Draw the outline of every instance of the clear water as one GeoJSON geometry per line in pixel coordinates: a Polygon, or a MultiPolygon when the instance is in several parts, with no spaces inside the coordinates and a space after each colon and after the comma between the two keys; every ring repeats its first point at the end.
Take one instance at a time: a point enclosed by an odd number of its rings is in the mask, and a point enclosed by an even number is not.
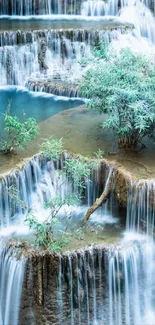
{"type": "Polygon", "coordinates": [[[42,17],[38,16],[32,17],[26,19],[26,17],[22,17],[19,19],[15,18],[11,16],[7,18],[2,18],[4,17],[0,16],[0,31],[14,31],[18,30],[23,31],[31,30],[56,29],[96,29],[101,30],[105,28],[110,28],[115,26],[119,26],[124,24],[124,20],[123,20],[119,17],[99,17],[101,16],[95,17],[86,17],[75,15],[68,16],[66,15],[64,19],[64,15],[58,16],[54,15],[52,16],[46,17],[42,17]]]}
{"type": "Polygon", "coordinates": [[[7,110],[9,104],[9,110],[11,115],[14,115],[19,117],[22,122],[27,118],[32,117],[36,119],[37,123],[39,123],[60,112],[61,111],[75,107],[83,103],[82,99],[70,99],[61,97],[57,97],[49,94],[29,92],[26,88],[12,87],[0,87],[0,111],[1,123],[3,123],[3,115],[7,110]]]}

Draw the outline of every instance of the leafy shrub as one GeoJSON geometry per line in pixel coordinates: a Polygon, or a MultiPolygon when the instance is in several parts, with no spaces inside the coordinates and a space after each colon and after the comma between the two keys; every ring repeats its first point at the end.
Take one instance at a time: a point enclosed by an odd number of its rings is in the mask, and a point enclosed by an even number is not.
{"type": "Polygon", "coordinates": [[[15,151],[16,148],[24,149],[24,147],[28,145],[34,138],[37,134],[38,136],[39,130],[36,121],[32,118],[28,118],[24,123],[20,122],[18,117],[9,115],[7,112],[4,117],[4,123],[5,137],[0,139],[0,146],[1,150],[7,153],[14,151],[15,151]]]}
{"type": "Polygon", "coordinates": [[[45,142],[42,143],[41,148],[42,153],[46,158],[50,159],[54,159],[54,160],[59,158],[62,153],[63,149],[63,145],[62,138],[61,139],[57,139],[53,137],[49,138],[51,139],[45,141],[45,142]]]}
{"type": "MultiPolygon", "coordinates": [[[[87,105],[91,108],[96,110],[100,113],[105,113],[109,115],[102,126],[115,131],[118,137],[118,145],[122,148],[135,148],[140,141],[146,136],[154,137],[155,121],[155,65],[148,59],[137,54],[132,53],[130,50],[122,50],[118,57],[111,52],[106,57],[107,58],[102,60],[102,47],[98,53],[97,52],[98,58],[97,62],[94,58],[94,66],[89,69],[83,79],[80,86],[80,93],[89,99],[87,105]]],[[[103,57],[105,57],[105,53],[104,51],[103,57]]]]}
{"type": "Polygon", "coordinates": [[[103,159],[104,155],[104,151],[100,149],[98,149],[97,152],[94,153],[97,159],[103,159]]]}
{"type": "Polygon", "coordinates": [[[79,158],[72,157],[71,159],[67,159],[65,163],[65,169],[67,174],[70,175],[73,181],[73,183],[75,187],[84,188],[86,184],[86,180],[89,178],[90,174],[91,167],[87,160],[81,157],[79,158]]]}

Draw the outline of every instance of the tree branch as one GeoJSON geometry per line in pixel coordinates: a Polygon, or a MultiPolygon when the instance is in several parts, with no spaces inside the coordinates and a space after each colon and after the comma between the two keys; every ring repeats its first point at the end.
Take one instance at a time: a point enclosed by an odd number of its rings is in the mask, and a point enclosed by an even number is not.
{"type": "Polygon", "coordinates": [[[112,187],[113,173],[114,170],[113,167],[109,173],[108,179],[107,179],[104,190],[103,191],[103,192],[99,198],[97,198],[93,205],[88,209],[84,217],[83,221],[86,222],[87,222],[89,218],[102,204],[106,202],[110,193],[112,187]]]}

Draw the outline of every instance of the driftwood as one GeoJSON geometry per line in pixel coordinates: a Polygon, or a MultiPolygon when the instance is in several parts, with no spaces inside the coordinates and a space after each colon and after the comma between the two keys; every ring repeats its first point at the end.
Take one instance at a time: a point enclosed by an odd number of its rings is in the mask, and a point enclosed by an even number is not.
{"type": "Polygon", "coordinates": [[[110,172],[106,183],[103,192],[99,198],[97,198],[93,205],[88,209],[84,217],[83,221],[86,222],[87,222],[89,218],[102,204],[106,202],[110,193],[112,186],[113,172],[113,168],[110,172]]]}

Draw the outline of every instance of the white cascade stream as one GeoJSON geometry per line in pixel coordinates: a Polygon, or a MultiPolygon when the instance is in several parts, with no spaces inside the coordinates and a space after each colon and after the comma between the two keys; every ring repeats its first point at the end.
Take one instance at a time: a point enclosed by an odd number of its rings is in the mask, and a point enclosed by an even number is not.
{"type": "MultiPolygon", "coordinates": [[[[135,1],[124,0],[120,1],[116,0],[110,0],[107,2],[90,0],[82,2],[82,16],[85,17],[90,14],[93,20],[96,11],[99,17],[104,9],[107,19],[110,19],[112,15],[120,18],[122,21],[134,24],[135,28],[126,30],[122,28],[115,30],[104,32],[106,31],[78,30],[73,30],[73,34],[66,31],[53,30],[21,32],[2,32],[0,36],[0,86],[9,85],[18,85],[22,86],[27,85],[30,89],[35,90],[35,87],[29,84],[29,79],[35,82],[35,80],[51,80],[56,79],[64,81],[68,79],[73,82],[80,78],[83,74],[84,70],[81,64],[81,59],[90,58],[92,54],[92,48],[101,41],[104,41],[112,46],[117,51],[125,47],[129,47],[136,51],[141,51],[149,55],[155,54],[155,35],[154,31],[155,27],[155,19],[152,12],[150,11],[151,3],[147,1],[145,3],[139,0],[135,1]]],[[[46,7],[42,1],[41,2],[44,8],[46,7]]]]}
{"type": "MultiPolygon", "coordinates": [[[[62,325],[62,321],[65,316],[65,311],[70,305],[70,315],[67,321],[67,325],[76,325],[78,320],[78,325],[86,324],[87,325],[105,324],[116,325],[137,325],[137,319],[140,325],[150,324],[154,317],[154,293],[155,283],[153,274],[155,270],[155,246],[153,242],[152,233],[154,217],[154,210],[150,210],[150,201],[155,192],[153,181],[143,181],[143,186],[137,182],[132,184],[128,196],[127,219],[127,231],[119,246],[112,249],[108,248],[106,255],[106,263],[102,248],[92,246],[87,250],[79,251],[73,256],[69,253],[66,258],[67,275],[65,266],[63,264],[63,257],[59,259],[58,296],[59,325],[62,325]],[[66,300],[64,286],[66,282],[66,276],[68,276],[68,282],[70,295],[69,301],[66,300]],[[141,219],[146,226],[143,230],[145,234],[141,234],[141,219]],[[105,270],[105,264],[108,266],[105,270]]],[[[57,163],[44,161],[37,156],[28,161],[24,169],[17,173],[16,172],[4,177],[1,183],[0,208],[2,217],[1,220],[1,236],[8,237],[12,234],[27,234],[28,230],[23,224],[25,212],[17,203],[14,207],[12,211],[13,203],[6,188],[13,184],[19,189],[21,197],[28,208],[32,207],[40,221],[45,219],[47,211],[44,208],[44,201],[54,195],[57,181],[58,169],[63,167],[63,160],[57,163]]],[[[5,296],[1,297],[1,310],[6,298],[8,304],[2,314],[1,318],[12,317],[12,305],[10,305],[9,300],[14,294],[14,280],[18,273],[19,296],[16,303],[17,309],[14,317],[18,318],[19,304],[21,292],[21,284],[23,280],[25,262],[17,261],[14,257],[13,259],[2,251],[1,266],[1,288],[5,282],[3,267],[6,275],[8,271],[10,274],[7,290],[5,296]]],[[[92,182],[88,182],[87,193],[87,200],[85,209],[93,203],[98,193],[98,189],[95,185],[96,181],[98,185],[99,170],[94,171],[92,178],[92,182]]],[[[62,196],[72,191],[70,184],[66,179],[60,188],[60,192],[62,196]]],[[[103,215],[107,216],[107,211],[106,207],[102,211],[103,215]]],[[[111,169],[107,171],[106,180],[111,169]]]]}
{"type": "Polygon", "coordinates": [[[3,248],[1,241],[0,258],[0,324],[3,325],[9,324],[10,325],[19,325],[19,313],[20,303],[22,292],[22,288],[24,277],[26,262],[26,258],[18,259],[17,252],[16,253],[11,249],[3,248]]]}
{"type": "Polygon", "coordinates": [[[54,15],[73,15],[94,16],[115,15],[119,13],[120,7],[129,7],[138,6],[142,4],[147,5],[145,6],[154,10],[155,6],[152,0],[109,0],[107,1],[101,0],[44,0],[38,1],[40,0],[13,0],[9,1],[1,0],[0,5],[0,16],[34,16],[43,15],[47,16],[54,15]]]}
{"type": "MultiPolygon", "coordinates": [[[[59,177],[59,167],[61,170],[64,163],[64,157],[62,160],[55,162],[43,160],[40,156],[35,156],[34,158],[28,161],[23,170],[16,172],[16,171],[3,177],[0,183],[0,200],[1,222],[1,229],[0,234],[3,245],[7,239],[20,236],[24,238],[30,235],[30,232],[28,228],[24,223],[25,215],[27,210],[32,209],[34,214],[38,219],[39,221],[43,221],[49,214],[49,210],[44,208],[44,203],[59,193],[63,197],[72,192],[72,187],[70,182],[63,176],[59,177]],[[24,203],[24,206],[15,201],[8,189],[13,185],[18,189],[21,198],[24,203]]],[[[0,252],[0,320],[2,325],[18,325],[19,310],[26,263],[26,259],[18,259],[18,252],[13,254],[14,248],[6,249],[2,248],[0,252]]],[[[98,195],[99,187],[99,171],[98,167],[92,173],[91,180],[87,184],[85,205],[80,207],[72,206],[68,208],[67,206],[62,207],[60,213],[60,217],[67,214],[69,215],[75,211],[79,215],[82,211],[82,216],[98,195]]],[[[62,301],[63,295],[61,291],[62,287],[62,278],[61,274],[62,272],[61,259],[60,257],[59,276],[58,284],[59,282],[58,298],[60,301],[59,306],[60,324],[62,324],[63,305],[62,301]]],[[[72,325],[74,324],[74,318],[72,288],[73,284],[72,271],[72,263],[70,257],[68,257],[69,267],[68,271],[70,275],[70,301],[72,325]]],[[[95,316],[96,308],[95,277],[94,279],[93,286],[94,298],[93,302],[94,308],[94,319],[97,317],[95,316]]],[[[108,210],[103,208],[102,212],[104,221],[104,214],[106,223],[107,219],[108,210]]],[[[110,222],[116,222],[112,219],[112,215],[109,211],[109,216],[110,222]]],[[[91,263],[93,263],[93,250],[90,255],[91,263]]],[[[80,295],[80,283],[77,278],[78,290],[80,295]]],[[[107,179],[112,167],[107,170],[107,179]]],[[[95,270],[94,263],[93,265],[93,273],[95,270]]],[[[79,320],[81,317],[79,313],[79,320]]],[[[105,187],[106,185],[106,179],[105,180],[105,187]]]]}
{"type": "MultiPolygon", "coordinates": [[[[0,36],[0,86],[12,85],[25,86],[30,78],[34,81],[40,80],[40,81],[57,79],[63,81],[67,79],[73,82],[75,80],[81,78],[84,69],[80,63],[81,59],[90,58],[92,54],[92,48],[95,44],[99,44],[100,41],[104,41],[108,44],[113,40],[119,39],[121,33],[126,33],[121,27],[120,29],[109,31],[74,30],[72,31],[68,30],[64,31],[46,30],[42,32],[38,31],[20,32],[2,32],[0,36]]],[[[28,86],[30,90],[32,88],[28,86]]]]}
{"type": "Polygon", "coordinates": [[[155,254],[154,231],[154,227],[155,223],[154,216],[155,211],[154,207],[155,185],[154,180],[142,180],[131,183],[128,195],[127,218],[126,234],[125,232],[124,238],[120,244],[120,248],[114,250],[109,253],[109,271],[108,275],[109,279],[109,302],[110,314],[109,325],[122,325],[124,324],[131,325],[141,324],[139,325],[153,324],[155,316],[154,307],[154,296],[155,280],[154,276],[155,268],[155,254]]]}
{"type": "Polygon", "coordinates": [[[154,199],[153,195],[154,191],[153,180],[144,182],[143,185],[138,182],[131,184],[131,188],[128,197],[127,220],[127,230],[119,244],[111,248],[108,246],[105,253],[102,246],[93,246],[73,253],[71,252],[65,255],[65,264],[62,256],[60,257],[59,262],[58,299],[59,325],[62,325],[62,320],[66,321],[67,325],[83,324],[90,325],[125,325],[140,325],[153,324],[155,315],[154,307],[155,299],[154,293],[155,291],[155,280],[154,276],[155,268],[155,246],[152,234],[152,230],[154,218],[154,207],[151,213],[150,206],[150,199],[154,199]],[[70,294],[68,299],[64,289],[66,285],[66,276],[70,294]],[[141,230],[140,223],[141,218],[146,224],[145,229],[141,230]],[[66,318],[66,310],[70,305],[70,317],[66,318]]]}

